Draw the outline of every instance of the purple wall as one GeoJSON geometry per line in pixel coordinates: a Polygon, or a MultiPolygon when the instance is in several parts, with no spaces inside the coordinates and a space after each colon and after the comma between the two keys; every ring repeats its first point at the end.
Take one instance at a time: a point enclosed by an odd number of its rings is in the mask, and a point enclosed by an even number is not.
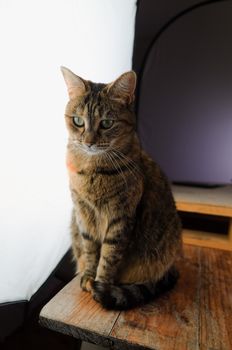
{"type": "Polygon", "coordinates": [[[138,130],[144,147],[147,151],[161,166],[172,181],[202,184],[227,184],[232,182],[232,1],[220,1],[196,8],[180,16],[167,27],[152,45],[146,60],[140,82],[138,113],[138,130]]]}

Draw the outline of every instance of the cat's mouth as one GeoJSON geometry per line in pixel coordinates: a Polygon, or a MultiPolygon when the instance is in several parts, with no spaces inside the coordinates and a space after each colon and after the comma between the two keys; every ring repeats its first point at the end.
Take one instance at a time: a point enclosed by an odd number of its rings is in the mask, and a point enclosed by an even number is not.
{"type": "Polygon", "coordinates": [[[101,154],[105,152],[109,149],[109,145],[107,144],[102,144],[98,145],[94,144],[91,145],[83,143],[77,140],[70,140],[70,143],[76,148],[89,155],[96,155],[101,154]]]}
{"type": "Polygon", "coordinates": [[[101,154],[105,152],[106,152],[106,151],[108,147],[104,146],[93,145],[89,145],[83,144],[82,146],[82,150],[86,153],[90,155],[96,155],[101,154]]]}

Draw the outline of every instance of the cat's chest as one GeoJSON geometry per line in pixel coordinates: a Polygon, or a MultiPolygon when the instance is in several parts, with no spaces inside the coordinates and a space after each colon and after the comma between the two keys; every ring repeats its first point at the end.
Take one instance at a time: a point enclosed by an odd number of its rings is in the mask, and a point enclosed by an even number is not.
{"type": "Polygon", "coordinates": [[[75,190],[81,197],[85,197],[89,201],[93,203],[98,206],[99,201],[103,200],[110,195],[117,194],[123,185],[116,177],[107,176],[95,174],[87,174],[83,171],[75,174],[74,173],[70,174],[70,186],[71,190],[75,190]]]}
{"type": "Polygon", "coordinates": [[[80,233],[88,233],[92,235],[96,240],[96,241],[103,242],[105,235],[106,230],[108,226],[109,220],[109,209],[108,205],[96,205],[96,201],[93,201],[77,192],[74,190],[71,191],[76,215],[76,220],[80,233]]]}

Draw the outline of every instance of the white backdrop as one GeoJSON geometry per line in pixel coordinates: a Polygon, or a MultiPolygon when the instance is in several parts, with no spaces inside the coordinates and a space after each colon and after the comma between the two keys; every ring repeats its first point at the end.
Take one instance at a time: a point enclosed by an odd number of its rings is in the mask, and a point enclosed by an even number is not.
{"type": "Polygon", "coordinates": [[[0,0],[0,173],[0,302],[30,298],[47,277],[71,244],[68,230],[71,207],[65,164],[65,154],[66,134],[63,115],[67,97],[65,85],[59,69],[60,64],[66,66],[84,78],[99,82],[109,82],[125,71],[131,69],[135,14],[136,8],[136,0],[0,0]]]}

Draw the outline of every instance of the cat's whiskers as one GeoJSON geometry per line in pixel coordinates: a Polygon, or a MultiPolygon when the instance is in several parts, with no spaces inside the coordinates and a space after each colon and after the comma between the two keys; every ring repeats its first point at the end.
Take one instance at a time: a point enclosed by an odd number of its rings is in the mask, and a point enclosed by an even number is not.
{"type": "Polygon", "coordinates": [[[75,139],[69,139],[69,144],[73,146],[74,148],[79,150],[87,156],[98,156],[106,152],[106,150],[108,147],[108,145],[104,145],[104,144],[96,146],[97,145],[92,146],[92,148],[87,147],[87,146],[80,141],[75,139]]]}
{"type": "MultiPolygon", "coordinates": [[[[105,153],[102,153],[100,157],[101,159],[103,158],[105,163],[110,166],[112,166],[112,164],[115,169],[114,163],[113,165],[112,161],[107,153],[108,152],[103,152],[105,153]]],[[[111,193],[110,194],[110,190],[108,186],[107,185],[104,189],[108,196],[110,197],[111,193]]],[[[102,236],[102,240],[104,241],[106,234],[106,230],[105,232],[102,236]]]]}
{"type": "Polygon", "coordinates": [[[132,168],[139,173],[140,176],[144,177],[144,175],[141,170],[138,166],[137,163],[135,163],[133,159],[130,158],[123,153],[117,149],[114,150],[123,158],[128,161],[132,168]]]}
{"type": "Polygon", "coordinates": [[[133,171],[128,165],[116,152],[112,151],[111,151],[114,156],[116,157],[122,162],[123,166],[125,166],[133,177],[134,177],[134,178],[137,182],[137,178],[138,179],[136,175],[133,171]]]}
{"type": "Polygon", "coordinates": [[[108,153],[106,152],[101,155],[104,157],[104,161],[105,159],[108,166],[110,162],[110,166],[113,166],[114,170],[115,168],[119,174],[120,174],[119,170],[116,168],[114,163],[112,159],[108,153]]]}
{"type": "Polygon", "coordinates": [[[119,155],[130,163],[130,165],[133,165],[135,169],[136,170],[141,173],[142,176],[142,174],[140,167],[139,169],[138,167],[136,163],[135,164],[134,160],[127,156],[117,148],[111,146],[112,151],[113,150],[119,155]]]}
{"type": "Polygon", "coordinates": [[[114,148],[112,148],[117,155],[124,164],[124,165],[128,167],[133,174],[136,179],[138,179],[140,176],[143,177],[143,175],[141,171],[138,167],[136,163],[130,158],[126,156],[121,152],[118,150],[114,148]]]}
{"type": "Polygon", "coordinates": [[[119,164],[110,152],[106,152],[106,153],[110,160],[113,166],[121,176],[123,179],[128,190],[128,185],[125,175],[123,173],[121,168],[119,164]],[[115,164],[116,162],[116,166],[115,164]]]}
{"type": "Polygon", "coordinates": [[[83,145],[80,143],[81,142],[75,139],[69,139],[69,144],[73,146],[74,146],[74,148],[83,150],[83,145]]]}
{"type": "Polygon", "coordinates": [[[116,153],[118,158],[122,161],[129,170],[132,175],[133,175],[136,180],[138,180],[139,176],[138,172],[134,165],[130,163],[131,162],[127,160],[129,159],[125,159],[121,154],[116,153]]]}

